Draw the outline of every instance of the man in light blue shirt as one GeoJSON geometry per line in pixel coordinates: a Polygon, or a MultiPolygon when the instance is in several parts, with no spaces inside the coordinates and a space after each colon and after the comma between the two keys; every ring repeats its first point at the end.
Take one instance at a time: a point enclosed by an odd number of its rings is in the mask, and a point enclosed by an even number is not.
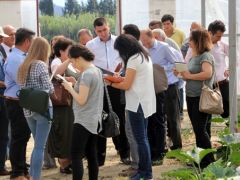
{"type": "MultiPolygon", "coordinates": [[[[156,96],[158,100],[157,101],[157,118],[154,119],[158,120],[160,124],[161,122],[162,127],[158,127],[162,134],[166,134],[163,131],[164,124],[165,122],[164,117],[165,113],[163,109],[165,108],[167,117],[168,135],[171,139],[173,144],[174,145],[169,148],[174,149],[178,149],[182,148],[182,143],[180,131],[180,120],[179,99],[179,95],[178,84],[179,80],[173,73],[173,69],[175,66],[175,62],[178,61],[176,57],[168,44],[155,40],[151,30],[141,30],[141,40],[143,44],[149,51],[150,56],[154,64],[158,64],[164,68],[168,79],[168,88],[165,94],[164,98],[162,94],[160,98],[158,93],[156,96]],[[161,113],[158,111],[162,111],[161,113]]],[[[161,151],[164,151],[163,145],[166,145],[162,143],[161,146],[161,151]]],[[[160,140],[165,142],[165,137],[160,140]]]]}
{"type": "Polygon", "coordinates": [[[24,179],[25,176],[28,175],[28,169],[26,165],[26,149],[27,143],[30,137],[30,130],[27,123],[23,113],[23,109],[20,107],[18,98],[17,97],[17,92],[20,88],[17,82],[17,75],[19,67],[26,57],[26,53],[27,53],[32,41],[33,37],[36,34],[32,31],[24,28],[19,28],[16,33],[16,37],[15,48],[13,48],[6,60],[4,67],[5,75],[5,81],[6,89],[4,93],[7,112],[8,117],[10,122],[11,132],[10,155],[10,160],[12,168],[12,173],[11,171],[10,179],[16,179],[14,178],[24,179]]]}

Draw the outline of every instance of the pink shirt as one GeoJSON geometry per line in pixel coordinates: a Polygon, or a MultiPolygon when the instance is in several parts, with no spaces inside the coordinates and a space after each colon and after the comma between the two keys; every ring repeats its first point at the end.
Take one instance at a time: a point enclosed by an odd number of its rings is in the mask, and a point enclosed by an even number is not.
{"type": "MultiPolygon", "coordinates": [[[[228,59],[229,53],[229,49],[227,44],[221,41],[218,41],[213,47],[211,51],[210,52],[213,56],[214,57],[214,61],[215,65],[214,65],[216,73],[216,77],[215,81],[221,81],[226,79],[225,75],[224,77],[224,72],[228,69],[228,65],[226,61],[228,59]]],[[[185,62],[188,63],[192,56],[192,50],[193,49],[189,48],[185,57],[185,62]]]]}
{"type": "Polygon", "coordinates": [[[228,69],[228,65],[226,61],[229,55],[229,48],[227,44],[221,41],[218,41],[213,47],[211,51],[211,53],[214,57],[215,61],[216,81],[221,81],[226,79],[225,75],[224,77],[224,72],[228,69]]]}

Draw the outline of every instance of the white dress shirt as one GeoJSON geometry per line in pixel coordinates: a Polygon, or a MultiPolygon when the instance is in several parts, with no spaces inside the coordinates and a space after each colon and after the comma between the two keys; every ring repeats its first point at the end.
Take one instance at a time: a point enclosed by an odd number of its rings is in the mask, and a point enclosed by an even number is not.
{"type": "Polygon", "coordinates": [[[140,104],[143,110],[144,116],[146,118],[150,116],[156,112],[156,99],[154,87],[153,74],[153,67],[152,62],[150,57],[149,56],[149,61],[146,60],[144,56],[138,55],[133,55],[133,56],[129,58],[127,65],[127,70],[128,68],[136,70],[136,74],[134,80],[130,89],[125,91],[126,103],[126,109],[133,112],[137,112],[139,106],[140,104]]]}
{"type": "Polygon", "coordinates": [[[9,54],[11,49],[12,49],[12,48],[3,43],[1,44],[5,51],[7,56],[7,58],[9,54]]]}
{"type": "Polygon", "coordinates": [[[109,71],[114,72],[118,64],[122,62],[118,52],[114,48],[114,44],[116,37],[117,36],[111,35],[110,39],[107,42],[101,41],[99,37],[97,37],[93,39],[86,44],[87,49],[88,48],[94,53],[95,57],[94,62],[93,62],[96,66],[109,71]]]}
{"type": "Polygon", "coordinates": [[[215,60],[215,64],[216,78],[215,80],[217,81],[221,81],[226,79],[225,75],[224,77],[224,73],[228,68],[228,66],[226,60],[228,59],[229,55],[229,50],[228,45],[221,41],[218,41],[213,47],[211,51],[210,51],[213,56],[215,60]]]}

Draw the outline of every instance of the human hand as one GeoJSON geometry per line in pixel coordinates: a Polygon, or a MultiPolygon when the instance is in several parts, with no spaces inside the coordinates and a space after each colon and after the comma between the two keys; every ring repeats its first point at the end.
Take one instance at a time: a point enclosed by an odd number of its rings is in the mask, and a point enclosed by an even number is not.
{"type": "Polygon", "coordinates": [[[190,79],[191,75],[192,74],[188,71],[184,71],[180,73],[183,79],[188,80],[186,79],[190,79]]]}
{"type": "Polygon", "coordinates": [[[70,92],[73,88],[72,86],[72,82],[63,81],[62,84],[66,90],[70,92]]]}
{"type": "Polygon", "coordinates": [[[225,70],[224,75],[227,79],[228,78],[230,74],[229,70],[225,70]]]}
{"type": "Polygon", "coordinates": [[[178,76],[179,74],[179,72],[175,69],[177,68],[173,68],[172,70],[175,76],[178,76]]]}
{"type": "Polygon", "coordinates": [[[65,79],[69,82],[70,82],[74,85],[76,83],[76,79],[74,77],[70,76],[71,77],[65,77],[65,79]]]}

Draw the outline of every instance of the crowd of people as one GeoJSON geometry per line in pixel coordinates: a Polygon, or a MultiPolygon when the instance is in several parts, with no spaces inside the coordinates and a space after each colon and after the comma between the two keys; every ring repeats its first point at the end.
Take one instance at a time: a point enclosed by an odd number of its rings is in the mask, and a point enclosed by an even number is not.
{"type": "MultiPolygon", "coordinates": [[[[211,88],[218,82],[222,94],[224,111],[221,116],[225,118],[229,117],[229,84],[228,80],[229,72],[227,60],[228,54],[228,46],[221,39],[226,29],[223,21],[217,20],[209,24],[208,29],[206,29],[196,22],[191,23],[189,38],[186,38],[184,32],[174,26],[174,17],[168,13],[158,21],[151,21],[148,28],[141,30],[134,24],[128,24],[123,27],[123,33],[118,36],[111,34],[109,25],[104,17],[96,18],[93,23],[94,37],[88,28],[80,29],[77,35],[80,42],[76,43],[62,35],[55,36],[49,43],[44,37],[36,37],[34,32],[25,28],[16,29],[10,25],[0,27],[0,165],[0,176],[10,175],[10,179],[17,180],[40,180],[42,169],[57,168],[55,157],[60,167],[60,173],[72,175],[73,180],[82,179],[84,174],[83,159],[87,159],[90,180],[98,180],[99,166],[104,166],[106,157],[106,138],[98,135],[102,127],[102,111],[109,112],[105,86],[107,87],[113,109],[119,118],[120,126],[120,135],[112,138],[116,150],[122,163],[130,167],[118,175],[129,176],[131,180],[153,180],[152,166],[162,165],[166,152],[170,150],[182,149],[181,128],[181,123],[183,119],[184,89],[186,97],[187,110],[196,139],[196,146],[204,149],[211,148],[211,115],[199,111],[199,102],[203,83],[211,88]],[[49,93],[50,97],[55,96],[53,82],[58,80],[56,74],[64,76],[65,80],[62,85],[72,97],[71,105],[55,105],[50,98],[47,113],[40,114],[21,107],[19,103],[18,93],[21,88],[28,87],[44,90],[49,93]],[[167,88],[158,93],[155,88],[155,84],[159,77],[154,76],[154,65],[162,66],[167,82],[167,88]],[[104,79],[102,69],[123,77],[121,82],[114,82],[104,79]],[[32,133],[34,145],[29,166],[26,161],[26,147],[32,133]],[[179,72],[176,68],[176,63],[187,63],[187,70],[179,72]],[[11,165],[11,172],[7,171],[4,163],[9,158],[11,165]]],[[[214,156],[210,152],[201,163],[201,169],[214,162],[214,156]]]]}

